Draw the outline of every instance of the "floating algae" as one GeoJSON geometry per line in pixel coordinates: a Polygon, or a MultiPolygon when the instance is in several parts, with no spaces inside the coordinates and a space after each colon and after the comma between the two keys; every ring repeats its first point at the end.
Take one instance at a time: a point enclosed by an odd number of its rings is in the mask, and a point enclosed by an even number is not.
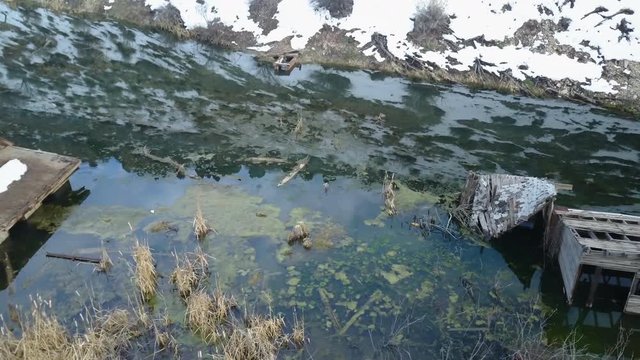
{"type": "Polygon", "coordinates": [[[413,274],[406,265],[398,264],[392,264],[391,271],[385,272],[387,271],[381,271],[382,276],[392,285],[412,275],[413,274]]]}
{"type": "Polygon", "coordinates": [[[149,215],[148,211],[143,209],[120,206],[114,206],[100,207],[92,206],[72,213],[68,219],[62,223],[60,229],[71,234],[87,234],[94,235],[101,239],[122,239],[130,232],[129,223],[135,227],[140,221],[149,215]]]}
{"type": "MultiPolygon", "coordinates": [[[[164,216],[169,218],[192,219],[195,205],[199,203],[203,216],[214,224],[219,236],[228,236],[241,238],[260,237],[269,237],[273,239],[279,239],[284,237],[286,233],[284,224],[279,220],[280,211],[277,207],[263,203],[263,198],[251,196],[236,187],[219,185],[199,185],[188,188],[183,196],[175,204],[161,210],[164,216]],[[258,217],[255,213],[260,213],[266,215],[258,217]]],[[[187,236],[181,227],[180,237],[187,236]]]]}
{"type": "MultiPolygon", "coordinates": [[[[397,188],[394,191],[394,201],[395,207],[398,213],[405,213],[414,210],[419,206],[426,204],[435,204],[439,202],[439,197],[429,192],[414,191],[404,184],[397,182],[395,182],[397,188]]],[[[381,211],[374,219],[367,219],[364,221],[365,225],[371,226],[384,227],[385,220],[389,217],[386,211],[383,211],[381,206],[381,211]]]]}

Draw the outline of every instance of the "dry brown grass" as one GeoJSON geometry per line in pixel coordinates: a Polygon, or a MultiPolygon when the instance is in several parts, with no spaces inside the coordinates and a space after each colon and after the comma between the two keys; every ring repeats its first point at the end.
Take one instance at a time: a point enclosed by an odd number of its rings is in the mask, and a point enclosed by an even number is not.
{"type": "Polygon", "coordinates": [[[135,282],[139,290],[143,300],[147,301],[155,295],[157,291],[157,273],[155,267],[153,258],[150,249],[147,245],[142,245],[137,241],[133,251],[133,257],[136,265],[135,274],[135,282]]]}
{"type": "Polygon", "coordinates": [[[252,360],[275,359],[279,349],[283,346],[286,341],[286,337],[283,332],[284,326],[284,319],[280,316],[275,317],[271,316],[266,317],[254,315],[248,318],[246,328],[235,328],[229,340],[224,346],[224,351],[225,359],[234,360],[252,360]]]}
{"type": "Polygon", "coordinates": [[[220,330],[214,313],[215,303],[213,298],[203,290],[191,294],[187,299],[186,322],[193,331],[193,332],[198,334],[208,343],[212,343],[218,340],[222,334],[220,330]]]}
{"type": "Polygon", "coordinates": [[[96,266],[95,270],[99,272],[108,272],[111,268],[113,265],[113,263],[105,247],[103,246],[101,250],[102,250],[100,261],[96,266]]]}
{"type": "Polygon", "coordinates": [[[194,216],[193,225],[195,235],[198,240],[204,239],[209,232],[216,232],[214,228],[210,227],[207,223],[207,221],[204,217],[199,203],[197,206],[196,215],[194,216]]]}
{"type": "Polygon", "coordinates": [[[303,347],[306,341],[305,334],[304,324],[304,320],[298,320],[297,316],[294,316],[294,323],[293,330],[290,337],[291,341],[296,347],[301,348],[303,347]]]}
{"type": "Polygon", "coordinates": [[[108,312],[87,311],[86,316],[82,316],[87,332],[71,337],[54,315],[48,315],[48,303],[39,299],[33,302],[30,321],[22,321],[20,337],[15,336],[6,326],[2,325],[0,337],[0,358],[8,360],[54,359],[89,360],[117,359],[129,347],[131,339],[141,335],[138,322],[127,310],[116,310],[108,312]]]}
{"type": "Polygon", "coordinates": [[[171,276],[171,282],[176,285],[176,287],[183,298],[187,298],[196,287],[198,283],[199,279],[194,266],[191,262],[188,257],[185,256],[183,260],[180,259],[177,254],[174,254],[176,258],[176,267],[173,272],[171,276]]]}

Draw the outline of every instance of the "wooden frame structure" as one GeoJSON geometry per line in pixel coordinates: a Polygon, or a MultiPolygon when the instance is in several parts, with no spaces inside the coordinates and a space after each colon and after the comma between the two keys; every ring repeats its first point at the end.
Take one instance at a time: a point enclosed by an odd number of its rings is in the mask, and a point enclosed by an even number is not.
{"type": "Polygon", "coordinates": [[[595,267],[595,273],[593,277],[589,296],[591,302],[596,290],[602,270],[614,270],[633,274],[633,278],[624,310],[625,313],[640,314],[640,238],[640,217],[620,214],[570,209],[555,209],[553,214],[556,218],[554,222],[556,227],[555,232],[560,242],[558,260],[561,270],[567,302],[572,303],[577,283],[584,265],[590,265],[595,267]]]}

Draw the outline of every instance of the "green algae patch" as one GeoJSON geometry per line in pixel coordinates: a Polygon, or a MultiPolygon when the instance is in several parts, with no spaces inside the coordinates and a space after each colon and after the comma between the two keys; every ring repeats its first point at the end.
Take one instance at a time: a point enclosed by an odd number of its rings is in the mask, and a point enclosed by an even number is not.
{"type": "Polygon", "coordinates": [[[262,198],[250,195],[236,187],[220,185],[199,185],[188,188],[183,196],[169,208],[161,209],[163,216],[173,218],[192,219],[196,212],[198,204],[207,223],[216,230],[214,237],[221,236],[228,236],[244,238],[257,237],[269,237],[273,239],[284,239],[286,235],[285,226],[279,218],[280,209],[272,205],[264,204],[262,198]]]}
{"type": "Polygon", "coordinates": [[[413,274],[406,265],[398,264],[393,264],[391,267],[391,271],[381,271],[382,276],[392,285],[393,285],[406,278],[413,274]]]}
{"type": "Polygon", "coordinates": [[[28,220],[28,222],[38,229],[51,233],[55,232],[70,215],[76,207],[67,207],[54,204],[43,204],[28,220]]]}
{"type": "MultiPolygon", "coordinates": [[[[427,192],[414,191],[407,186],[399,182],[396,182],[395,197],[395,207],[399,213],[405,212],[409,212],[416,209],[418,206],[426,204],[436,204],[439,202],[440,198],[433,193],[427,192]]],[[[383,207],[381,202],[381,211],[375,218],[364,220],[364,224],[368,226],[383,227],[385,226],[385,220],[390,217],[383,207]]]]}
{"type": "Polygon", "coordinates": [[[60,229],[71,234],[88,234],[93,235],[101,239],[121,239],[131,232],[129,224],[135,228],[137,224],[149,215],[148,211],[143,209],[120,206],[107,206],[103,207],[93,206],[80,208],[72,213],[68,219],[62,223],[60,229]]]}

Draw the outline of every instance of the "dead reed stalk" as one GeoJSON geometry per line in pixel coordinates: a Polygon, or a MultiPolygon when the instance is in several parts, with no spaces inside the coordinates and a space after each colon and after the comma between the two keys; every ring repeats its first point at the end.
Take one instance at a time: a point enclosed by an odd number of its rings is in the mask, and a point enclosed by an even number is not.
{"type": "Polygon", "coordinates": [[[306,342],[304,324],[304,320],[299,320],[297,316],[294,313],[294,323],[293,330],[291,334],[291,342],[298,348],[302,348],[306,342]]]}
{"type": "Polygon", "coordinates": [[[96,266],[95,270],[99,272],[108,272],[111,268],[113,265],[113,263],[109,255],[104,246],[103,245],[101,250],[102,252],[101,256],[100,261],[96,266]]]}
{"type": "Polygon", "coordinates": [[[153,258],[150,249],[147,245],[141,245],[137,240],[133,250],[133,257],[136,264],[135,275],[135,282],[140,291],[143,300],[147,301],[156,294],[157,288],[157,273],[155,267],[153,258]]]}
{"type": "Polygon", "coordinates": [[[209,226],[206,220],[203,215],[200,205],[198,203],[197,207],[196,214],[193,221],[194,232],[198,240],[203,240],[210,231],[216,233],[215,229],[209,226]]]}

